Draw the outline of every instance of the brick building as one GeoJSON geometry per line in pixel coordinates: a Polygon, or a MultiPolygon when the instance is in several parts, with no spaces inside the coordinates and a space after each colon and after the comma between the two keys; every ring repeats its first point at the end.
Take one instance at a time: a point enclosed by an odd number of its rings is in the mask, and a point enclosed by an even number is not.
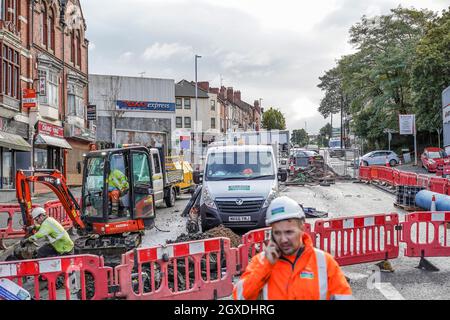
{"type": "Polygon", "coordinates": [[[14,173],[16,169],[27,169],[31,166],[38,168],[57,168],[64,172],[69,180],[76,183],[82,177],[78,172],[81,156],[95,136],[88,128],[85,115],[88,96],[88,42],[85,38],[86,24],[78,0],[0,0],[0,54],[2,61],[0,68],[0,134],[4,133],[0,140],[1,168],[0,201],[9,199],[15,188],[14,173]],[[32,108],[23,108],[22,103],[22,89],[35,89],[37,93],[37,106],[32,108]]]}

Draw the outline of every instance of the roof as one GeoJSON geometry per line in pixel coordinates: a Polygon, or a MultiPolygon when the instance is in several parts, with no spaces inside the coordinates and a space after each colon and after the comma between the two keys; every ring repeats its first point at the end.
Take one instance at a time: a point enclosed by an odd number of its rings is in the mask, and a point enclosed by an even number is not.
{"type": "Polygon", "coordinates": [[[263,152],[268,151],[273,152],[273,150],[272,146],[268,145],[228,145],[226,146],[220,146],[210,147],[208,150],[208,154],[214,152],[227,152],[225,153],[232,152],[253,152],[258,151],[263,152]]]}
{"type": "Polygon", "coordinates": [[[247,109],[245,108],[252,110],[253,108],[253,106],[241,100],[239,101],[234,102],[234,104],[235,104],[242,109],[247,109]]]}
{"type": "MultiPolygon", "coordinates": [[[[195,85],[190,82],[186,80],[181,80],[181,81],[175,84],[175,96],[178,97],[190,97],[195,98],[195,85]]],[[[198,86],[197,95],[198,98],[209,98],[209,96],[207,92],[202,89],[198,86]]]]}
{"type": "Polygon", "coordinates": [[[2,131],[0,131],[0,146],[3,147],[21,151],[31,151],[32,149],[31,145],[27,142],[20,136],[15,134],[9,133],[2,131]]]}
{"type": "Polygon", "coordinates": [[[428,147],[423,150],[425,151],[443,151],[443,149],[436,147],[428,147]]]}

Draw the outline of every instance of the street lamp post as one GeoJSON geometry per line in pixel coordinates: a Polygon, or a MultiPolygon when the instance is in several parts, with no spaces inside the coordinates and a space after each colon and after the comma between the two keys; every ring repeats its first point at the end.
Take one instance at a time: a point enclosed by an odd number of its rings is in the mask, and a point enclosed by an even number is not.
{"type": "Polygon", "coordinates": [[[197,69],[197,59],[200,58],[201,58],[201,56],[196,54],[195,57],[195,123],[194,127],[195,133],[195,145],[194,156],[195,158],[195,153],[197,152],[199,148],[198,147],[199,143],[198,138],[199,140],[198,131],[198,88],[197,69]]]}

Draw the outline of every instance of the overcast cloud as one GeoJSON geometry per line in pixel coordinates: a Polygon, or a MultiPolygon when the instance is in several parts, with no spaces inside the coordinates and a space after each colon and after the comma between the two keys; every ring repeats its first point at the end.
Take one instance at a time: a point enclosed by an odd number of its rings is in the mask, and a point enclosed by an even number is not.
{"type": "Polygon", "coordinates": [[[87,37],[90,42],[89,51],[89,73],[137,76],[144,71],[146,77],[194,80],[194,54],[202,55],[198,65],[199,81],[210,81],[212,86],[219,86],[221,82],[225,86],[231,86],[242,92],[242,99],[252,104],[254,100],[261,98],[263,107],[276,106],[286,115],[288,129],[305,128],[306,121],[309,133],[316,133],[330,119],[325,119],[316,111],[323,93],[317,87],[319,77],[326,70],[333,67],[338,57],[353,52],[348,42],[348,29],[365,14],[370,16],[388,13],[390,9],[399,5],[440,11],[448,6],[448,0],[319,0],[313,1],[283,0],[81,0],[84,16],[88,25],[87,37]]]}

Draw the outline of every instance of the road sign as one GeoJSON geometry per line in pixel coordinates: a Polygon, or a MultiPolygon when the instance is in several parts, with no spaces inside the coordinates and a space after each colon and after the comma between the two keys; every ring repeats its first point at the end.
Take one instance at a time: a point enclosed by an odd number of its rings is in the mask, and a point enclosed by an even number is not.
{"type": "Polygon", "coordinates": [[[87,120],[90,121],[96,121],[97,119],[96,109],[96,105],[88,105],[87,108],[87,120]]]}
{"type": "Polygon", "coordinates": [[[414,114],[410,115],[399,115],[399,121],[400,135],[414,135],[415,133],[415,116],[414,114]]]}
{"type": "Polygon", "coordinates": [[[25,88],[22,92],[22,107],[25,108],[33,108],[37,106],[36,91],[33,89],[29,89],[25,88]]]}

